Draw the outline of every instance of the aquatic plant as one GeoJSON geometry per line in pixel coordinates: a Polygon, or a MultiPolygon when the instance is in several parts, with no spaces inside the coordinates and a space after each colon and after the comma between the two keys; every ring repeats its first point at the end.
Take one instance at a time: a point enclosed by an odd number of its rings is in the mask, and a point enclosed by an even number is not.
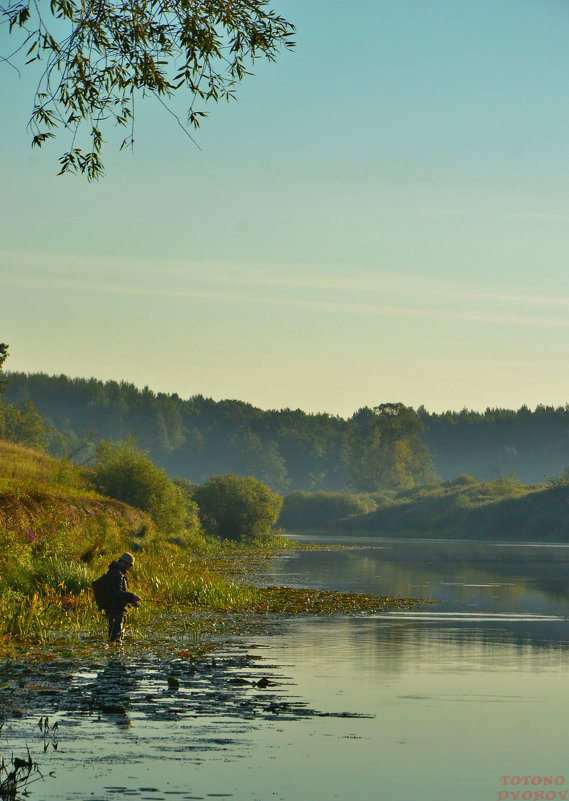
{"type": "Polygon", "coordinates": [[[267,587],[259,589],[260,600],[254,607],[255,611],[261,613],[325,615],[368,614],[397,609],[403,609],[434,602],[421,599],[407,598],[400,598],[334,591],[315,590],[285,586],[267,587]]]}
{"type": "Polygon", "coordinates": [[[0,637],[5,643],[13,639],[22,642],[44,642],[53,631],[71,628],[89,627],[96,623],[96,611],[89,593],[83,590],[76,594],[65,592],[63,586],[55,589],[42,585],[34,592],[27,594],[8,588],[0,594],[0,637]]]}
{"type": "Polygon", "coordinates": [[[26,760],[18,757],[13,757],[11,761],[11,765],[6,763],[3,756],[1,759],[0,766],[0,799],[6,799],[6,801],[14,801],[19,793],[33,781],[42,777],[37,766],[33,761],[30,753],[28,749],[26,760]]]}

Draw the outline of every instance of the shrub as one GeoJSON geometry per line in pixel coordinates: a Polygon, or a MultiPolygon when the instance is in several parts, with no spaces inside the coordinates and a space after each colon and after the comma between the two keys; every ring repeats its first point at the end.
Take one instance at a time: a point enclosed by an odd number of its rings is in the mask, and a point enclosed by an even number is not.
{"type": "Polygon", "coordinates": [[[146,453],[136,448],[132,439],[124,443],[110,442],[102,442],[97,448],[95,465],[92,469],[92,480],[97,490],[103,494],[117,499],[148,512],[161,530],[165,533],[179,533],[197,524],[195,509],[189,504],[183,491],[171,480],[163,469],[155,466],[146,453]]]}
{"type": "Polygon", "coordinates": [[[565,467],[561,472],[558,477],[549,477],[547,482],[550,487],[565,487],[569,486],[569,467],[565,467]]]}
{"type": "Polygon", "coordinates": [[[457,487],[470,487],[479,484],[478,480],[474,477],[468,474],[462,473],[455,478],[451,480],[444,482],[443,486],[452,488],[457,487]]]}
{"type": "Polygon", "coordinates": [[[318,528],[323,525],[352,516],[365,514],[375,511],[378,505],[376,500],[369,494],[335,493],[321,491],[313,493],[298,491],[284,498],[283,506],[278,523],[288,529],[295,529],[318,528]]]}
{"type": "Polygon", "coordinates": [[[48,427],[30,399],[25,399],[16,405],[0,402],[0,438],[29,447],[41,448],[45,445],[48,435],[48,427]]]}
{"type": "Polygon", "coordinates": [[[195,487],[194,494],[206,531],[221,539],[239,540],[252,539],[263,539],[271,535],[270,530],[278,518],[282,503],[282,497],[272,491],[263,483],[252,477],[239,477],[233,474],[223,474],[212,477],[201,486],[195,487]]]}

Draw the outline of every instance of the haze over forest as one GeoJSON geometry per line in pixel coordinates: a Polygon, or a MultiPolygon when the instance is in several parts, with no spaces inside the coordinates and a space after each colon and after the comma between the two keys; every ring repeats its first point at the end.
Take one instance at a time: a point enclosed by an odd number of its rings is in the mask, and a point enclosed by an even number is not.
{"type": "Polygon", "coordinates": [[[308,414],[299,409],[262,410],[239,400],[214,401],[199,394],[185,400],[174,394],[156,393],[147,387],[140,389],[130,383],[11,372],[4,397],[7,402],[21,404],[29,399],[52,426],[50,450],[72,453],[78,461],[86,459],[93,445],[102,439],[121,440],[129,436],[172,476],[200,483],[212,475],[229,472],[256,477],[283,495],[294,491],[372,491],[383,488],[408,487],[434,480],[450,480],[465,472],[482,481],[515,476],[525,483],[537,484],[559,474],[569,463],[569,407],[539,406],[533,410],[525,406],[517,410],[496,409],[431,413],[423,407],[413,410],[400,404],[378,404],[380,414],[365,406],[346,419],[330,414],[308,414]],[[390,469],[378,463],[378,454],[391,449],[390,469]]]}

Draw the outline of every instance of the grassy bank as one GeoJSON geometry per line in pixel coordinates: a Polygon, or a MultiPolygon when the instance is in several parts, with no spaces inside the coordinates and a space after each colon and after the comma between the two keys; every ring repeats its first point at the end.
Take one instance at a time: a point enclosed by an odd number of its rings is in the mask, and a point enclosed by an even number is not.
{"type": "MultiPolygon", "coordinates": [[[[314,509],[325,505],[325,493],[320,493],[314,502],[307,496],[304,512],[297,495],[294,509],[295,523],[291,530],[309,530],[327,532],[347,532],[381,536],[441,537],[472,539],[565,542],[569,541],[569,485],[563,483],[535,486],[522,485],[517,479],[503,478],[488,482],[479,482],[468,476],[461,476],[453,481],[423,487],[393,495],[388,498],[368,495],[364,502],[375,504],[373,509],[362,513],[351,507],[349,514],[341,516],[323,513],[319,521],[315,519],[314,509]]],[[[329,510],[341,508],[335,495],[330,501],[329,510]]],[[[285,498],[283,514],[290,509],[285,498]]]]}
{"type": "Polygon", "coordinates": [[[142,631],[156,616],[157,610],[166,610],[171,614],[190,609],[236,609],[254,604],[259,598],[258,591],[223,577],[214,567],[216,552],[222,553],[224,546],[206,542],[203,537],[192,537],[190,547],[181,548],[164,539],[147,513],[114,499],[103,497],[93,490],[86,471],[31,449],[0,442],[0,641],[7,649],[10,645],[45,641],[54,632],[101,631],[104,620],[95,605],[90,586],[93,579],[105,572],[112,558],[127,548],[138,555],[132,579],[138,593],[148,600],[132,618],[134,628],[142,631]]]}
{"type": "Polygon", "coordinates": [[[24,447],[0,442],[0,577],[0,588],[17,573],[22,577],[40,563],[61,559],[87,564],[129,544],[136,550],[152,540],[156,532],[150,517],[141,511],[119,501],[99,495],[90,487],[87,476],[77,467],[24,447]]]}
{"type": "Polygon", "coordinates": [[[253,615],[346,613],[407,605],[413,601],[281,588],[257,588],[252,580],[270,557],[292,544],[279,536],[257,543],[220,542],[197,535],[178,538],[163,536],[148,514],[119,501],[99,495],[90,484],[88,473],[77,467],[15,444],[0,443],[0,650],[25,652],[34,644],[74,641],[77,648],[91,635],[98,647],[102,643],[105,620],[96,607],[90,586],[93,579],[105,572],[111,559],[126,549],[137,554],[130,585],[145,601],[130,617],[131,634],[135,637],[178,627],[193,631],[197,649],[204,648],[204,634],[224,626],[232,615],[248,613],[253,615]]]}

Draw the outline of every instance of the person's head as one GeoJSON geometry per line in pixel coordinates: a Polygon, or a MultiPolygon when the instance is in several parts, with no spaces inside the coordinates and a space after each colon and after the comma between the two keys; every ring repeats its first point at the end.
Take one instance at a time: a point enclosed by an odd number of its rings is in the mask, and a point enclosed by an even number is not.
{"type": "Polygon", "coordinates": [[[134,562],[134,557],[130,552],[125,552],[119,557],[117,561],[122,571],[125,572],[133,566],[134,562]]]}

